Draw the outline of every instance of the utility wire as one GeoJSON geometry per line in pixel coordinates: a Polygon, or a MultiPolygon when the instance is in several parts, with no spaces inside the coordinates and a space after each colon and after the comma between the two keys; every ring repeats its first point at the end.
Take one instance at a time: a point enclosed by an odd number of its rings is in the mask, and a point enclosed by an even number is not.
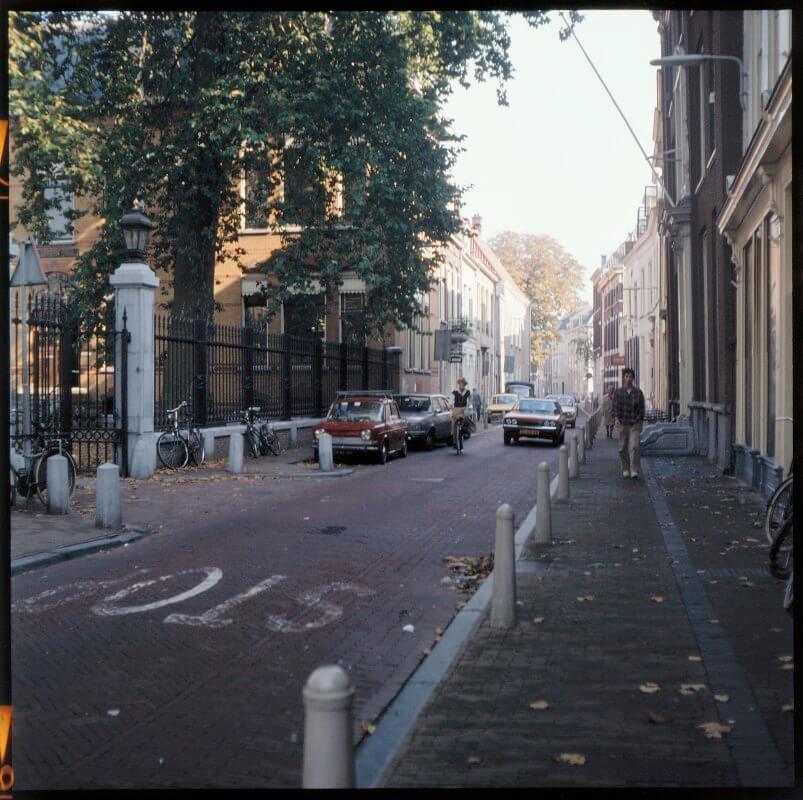
{"type": "Polygon", "coordinates": [[[645,151],[622,110],[616,101],[596,67],[574,32],[574,27],[570,25],[563,12],[559,12],[561,16],[594,72],[597,76],[614,105],[621,116],[631,134],[645,159],[650,167],[653,176],[660,186],[669,202],[670,206],[675,206],[675,203],[660,177],[658,175],[653,164],[645,151]]]}

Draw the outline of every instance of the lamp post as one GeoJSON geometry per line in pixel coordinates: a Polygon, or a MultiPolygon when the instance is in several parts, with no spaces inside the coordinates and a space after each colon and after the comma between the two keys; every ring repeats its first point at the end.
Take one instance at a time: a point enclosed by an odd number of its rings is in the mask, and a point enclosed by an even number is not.
{"type": "Polygon", "coordinates": [[[743,111],[746,110],[744,87],[744,64],[742,60],[736,56],[726,55],[718,55],[698,53],[691,54],[677,54],[663,57],[651,60],[650,64],[654,66],[696,66],[701,64],[706,61],[727,61],[734,62],[739,65],[739,92],[740,104],[743,111]]]}
{"type": "Polygon", "coordinates": [[[131,210],[121,218],[120,225],[123,230],[127,251],[126,255],[132,260],[143,261],[146,253],[153,224],[144,213],[144,202],[136,200],[131,210]]]}

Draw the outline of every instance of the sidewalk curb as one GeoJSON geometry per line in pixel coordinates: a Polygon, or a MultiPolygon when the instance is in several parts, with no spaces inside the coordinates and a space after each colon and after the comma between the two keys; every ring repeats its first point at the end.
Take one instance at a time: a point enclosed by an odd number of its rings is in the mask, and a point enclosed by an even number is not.
{"type": "Polygon", "coordinates": [[[25,572],[65,560],[71,559],[128,544],[138,540],[155,531],[143,527],[126,525],[121,533],[30,555],[18,558],[11,561],[10,573],[12,577],[25,572]]]}
{"type": "Polygon", "coordinates": [[[292,473],[279,473],[269,476],[273,478],[300,479],[325,478],[338,478],[353,474],[356,470],[353,468],[345,468],[327,472],[316,470],[300,471],[292,473]]]}
{"type": "MultiPolygon", "coordinates": [[[[423,708],[467,642],[476,631],[491,600],[493,584],[492,571],[466,604],[450,622],[438,644],[407,679],[397,694],[382,713],[374,734],[363,739],[355,754],[355,788],[378,788],[385,773],[405,743],[423,708]]],[[[535,504],[517,529],[514,538],[515,558],[517,562],[527,542],[535,532],[537,506],[535,504]]],[[[550,481],[550,498],[554,499],[557,493],[558,474],[550,481]]]]}

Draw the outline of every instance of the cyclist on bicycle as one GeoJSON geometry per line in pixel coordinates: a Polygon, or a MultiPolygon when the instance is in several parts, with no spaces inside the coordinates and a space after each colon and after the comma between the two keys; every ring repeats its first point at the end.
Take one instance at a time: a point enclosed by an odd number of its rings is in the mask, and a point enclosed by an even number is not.
{"type": "Polygon", "coordinates": [[[457,389],[452,391],[453,398],[452,421],[452,440],[457,448],[457,419],[463,420],[465,415],[465,410],[468,404],[471,393],[467,388],[467,380],[462,377],[457,380],[457,389]]]}

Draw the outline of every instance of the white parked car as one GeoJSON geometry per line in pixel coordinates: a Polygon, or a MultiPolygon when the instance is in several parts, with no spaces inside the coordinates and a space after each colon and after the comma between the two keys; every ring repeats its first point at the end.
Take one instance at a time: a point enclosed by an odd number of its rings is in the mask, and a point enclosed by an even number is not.
{"type": "Polygon", "coordinates": [[[578,410],[575,398],[571,395],[565,395],[549,394],[546,398],[555,400],[558,402],[565,416],[567,425],[574,429],[576,425],[578,410]]]}

